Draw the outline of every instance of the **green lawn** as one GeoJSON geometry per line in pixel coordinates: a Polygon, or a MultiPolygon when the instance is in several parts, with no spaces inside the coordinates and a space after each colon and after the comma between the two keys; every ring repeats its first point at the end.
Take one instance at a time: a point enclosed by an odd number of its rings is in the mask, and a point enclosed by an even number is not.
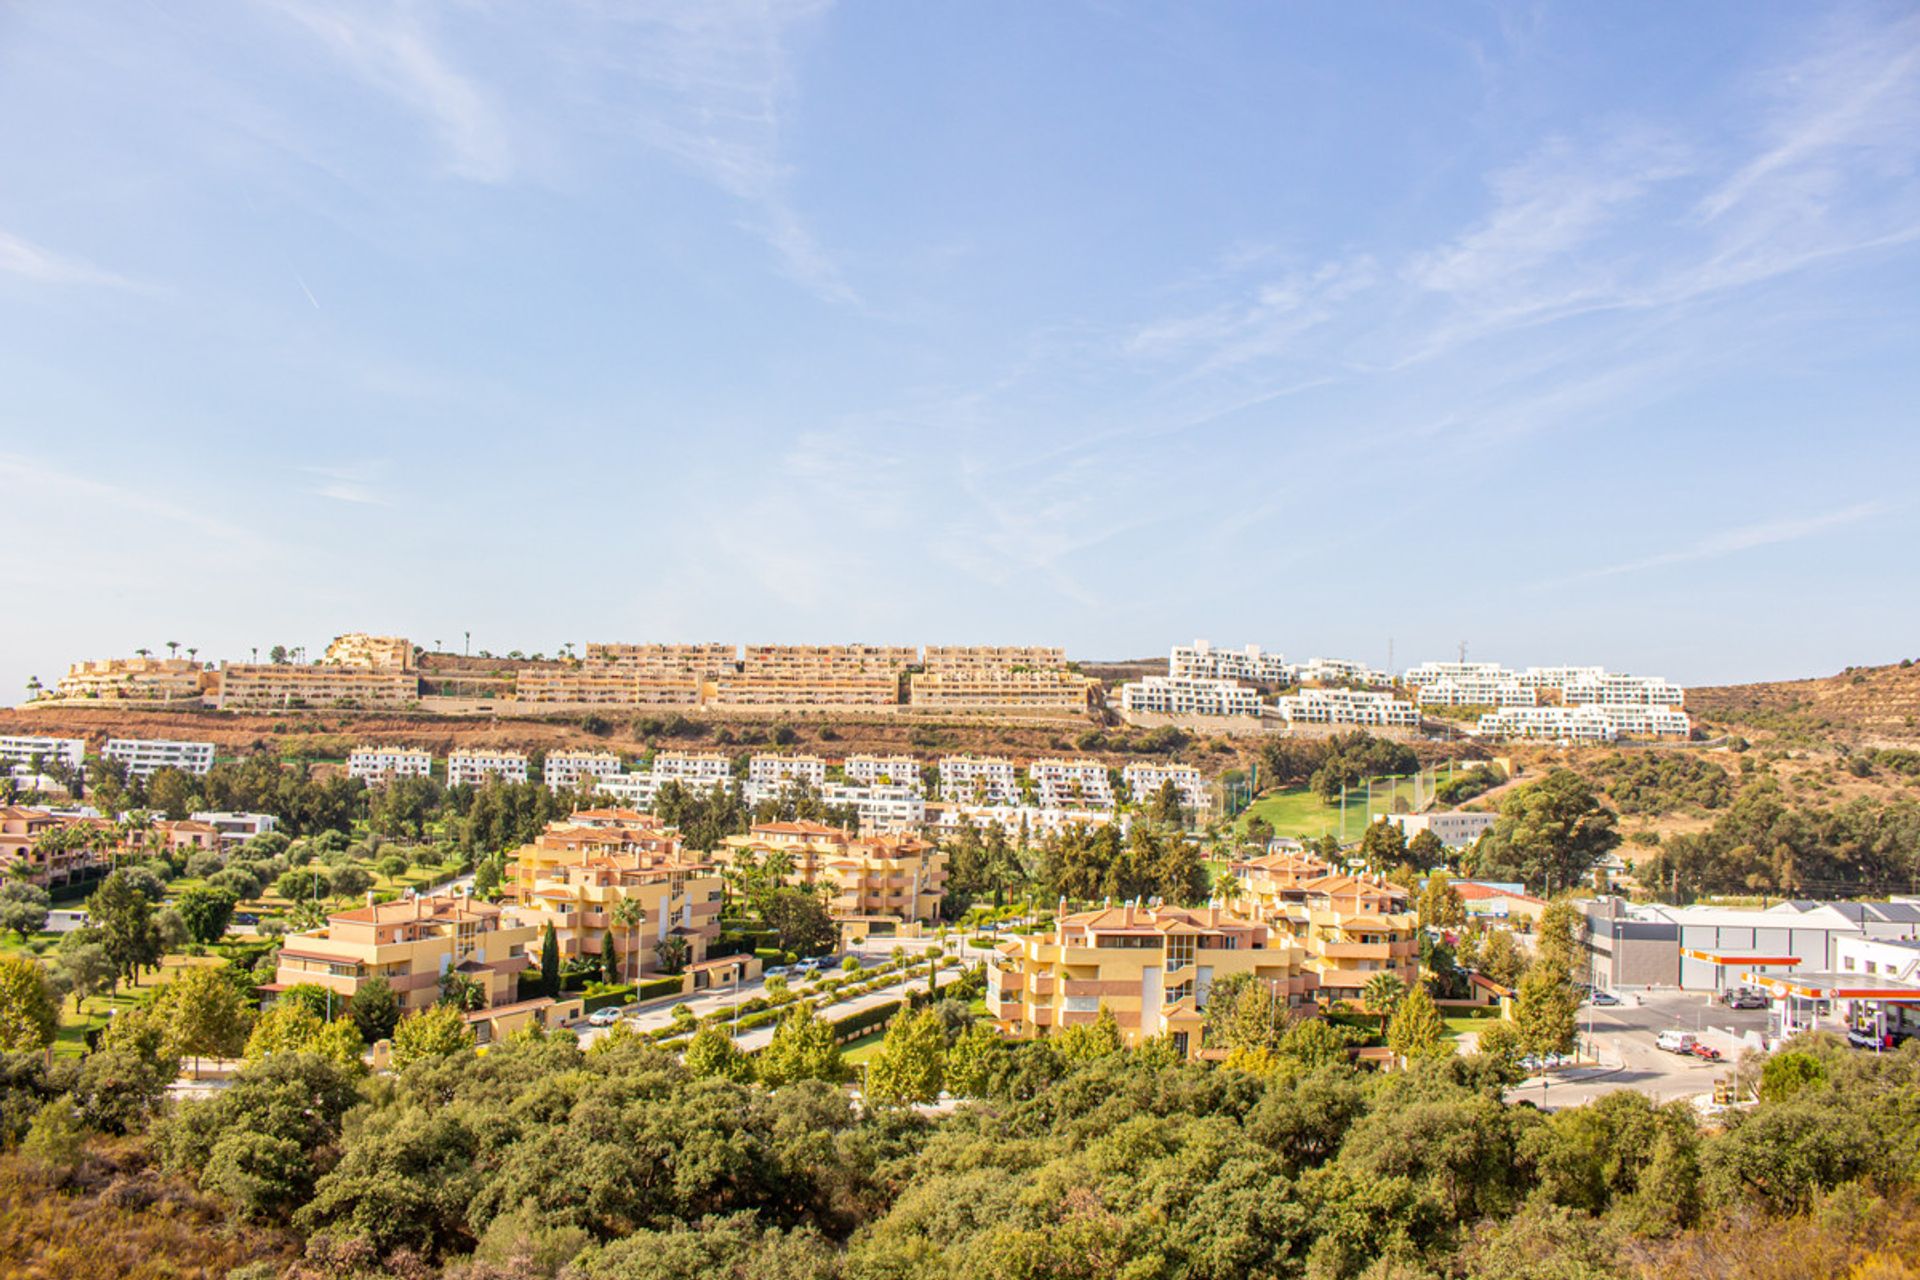
{"type": "Polygon", "coordinates": [[[856,1067],[869,1061],[878,1053],[887,1030],[883,1026],[846,1043],[842,1048],[843,1059],[850,1066],[856,1067]]]}
{"type": "MultiPolygon", "coordinates": [[[[1309,789],[1303,787],[1268,793],[1255,800],[1238,820],[1238,830],[1243,832],[1250,817],[1259,816],[1271,823],[1277,835],[1311,839],[1331,832],[1337,836],[1342,834],[1341,807],[1337,799],[1332,805],[1325,804],[1309,789]]],[[[1368,795],[1364,785],[1348,793],[1345,818],[1345,840],[1359,839],[1368,821],[1368,795]]],[[[1372,812],[1389,813],[1396,797],[1412,803],[1414,789],[1411,779],[1403,779],[1391,786],[1383,780],[1375,782],[1372,795],[1372,812]]]]}

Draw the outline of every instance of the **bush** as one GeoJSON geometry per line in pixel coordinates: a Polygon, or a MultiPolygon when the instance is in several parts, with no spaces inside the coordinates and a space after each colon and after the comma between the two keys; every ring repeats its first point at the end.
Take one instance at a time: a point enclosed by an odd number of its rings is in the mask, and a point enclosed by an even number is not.
{"type": "Polygon", "coordinates": [[[683,988],[682,979],[678,976],[667,976],[643,981],[634,990],[635,999],[643,1001],[681,993],[683,988]]]}
{"type": "Polygon", "coordinates": [[[620,1006],[630,1002],[634,996],[634,988],[630,986],[603,987],[585,996],[583,1003],[584,1011],[590,1013],[602,1008],[620,1006]]]}

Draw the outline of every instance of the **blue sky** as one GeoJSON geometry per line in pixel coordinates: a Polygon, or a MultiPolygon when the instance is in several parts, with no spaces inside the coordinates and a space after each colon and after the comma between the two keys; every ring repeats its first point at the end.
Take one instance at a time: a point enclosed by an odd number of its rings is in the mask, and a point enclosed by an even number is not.
{"type": "Polygon", "coordinates": [[[1815,674],[1920,651],[1914,551],[1920,448],[1920,17],[1909,6],[861,4],[351,4],[17,5],[0,10],[0,480],[13,537],[0,566],[0,698],[70,662],[178,640],[216,656],[365,629],[528,652],[601,638],[1061,643],[1081,657],[1140,656],[1195,637],[1382,662],[1470,654],[1517,664],[1591,661],[1695,682],[1815,674]]]}

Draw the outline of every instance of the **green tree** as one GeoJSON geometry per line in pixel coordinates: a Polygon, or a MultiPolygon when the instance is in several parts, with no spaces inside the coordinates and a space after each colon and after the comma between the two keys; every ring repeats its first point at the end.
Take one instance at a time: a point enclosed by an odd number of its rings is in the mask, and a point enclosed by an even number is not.
{"type": "Polygon", "coordinates": [[[96,930],[73,930],[63,937],[52,953],[50,969],[53,982],[59,991],[73,998],[76,1014],[85,998],[111,990],[120,972],[104,947],[97,940],[96,930]]]}
{"type": "Polygon", "coordinates": [[[809,1079],[838,1083],[846,1077],[846,1069],[831,1024],[816,1018],[810,1006],[801,1002],[795,1005],[782,1021],[768,1045],[757,1057],[757,1069],[760,1079],[769,1086],[777,1087],[809,1079]]]}
{"type": "Polygon", "coordinates": [[[18,955],[0,955],[0,1052],[37,1052],[51,1044],[58,1030],[59,1020],[57,1001],[45,972],[36,961],[18,955]]]}
{"type": "Polygon", "coordinates": [[[1445,874],[1436,872],[1430,876],[1417,901],[1418,921],[1421,928],[1457,928],[1465,924],[1464,902],[1445,874]]]}
{"type": "Polygon", "coordinates": [[[1569,975],[1584,971],[1586,925],[1584,915],[1571,902],[1559,901],[1550,904],[1543,910],[1536,930],[1536,954],[1542,960],[1556,965],[1569,975]]]}
{"type": "Polygon", "coordinates": [[[189,967],[161,991],[154,1006],[167,1025],[174,1053],[197,1061],[199,1057],[236,1057],[243,1051],[251,1018],[250,1011],[226,970],[226,965],[189,967]]]}
{"type": "Polygon", "coordinates": [[[988,1096],[1006,1066],[1009,1053],[1008,1044],[987,1022],[974,1022],[955,1040],[947,1054],[945,1075],[948,1090],[957,1097],[980,1098],[988,1096]]]}
{"type": "Polygon", "coordinates": [[[1281,1038],[1274,1050],[1277,1054],[1300,1063],[1310,1069],[1345,1064],[1349,1058],[1349,1050],[1353,1039],[1362,1037],[1322,1018],[1308,1017],[1296,1021],[1281,1038]]]}
{"type": "Polygon", "coordinates": [[[615,903],[611,915],[614,925],[626,932],[628,972],[627,977],[630,982],[633,977],[632,968],[639,954],[638,929],[646,920],[645,908],[637,898],[626,897],[615,903]]]}
{"type": "Polygon", "coordinates": [[[1360,841],[1360,854],[1369,869],[1376,872],[1386,871],[1407,861],[1408,848],[1403,831],[1398,825],[1383,818],[1370,823],[1360,841]]]}
{"type": "Polygon", "coordinates": [[[1091,1022],[1067,1026],[1054,1037],[1060,1056],[1069,1063],[1090,1062],[1119,1053],[1124,1047],[1124,1039],[1112,1009],[1102,1001],[1095,1019],[1091,1022]]]}
{"type": "Polygon", "coordinates": [[[1450,855],[1444,843],[1428,829],[1422,828],[1407,842],[1406,859],[1419,870],[1433,870],[1447,866],[1450,861],[1450,855]]]}
{"type": "Polygon", "coordinates": [[[1478,972],[1506,987],[1516,986],[1525,970],[1526,964],[1510,931],[1502,928],[1495,928],[1488,933],[1480,949],[1478,972]]]}
{"type": "Polygon", "coordinates": [[[602,933],[600,943],[600,973],[602,981],[610,984],[616,981],[618,974],[618,961],[614,934],[611,928],[602,933]]]}
{"type": "Polygon", "coordinates": [[[402,1070],[416,1062],[457,1054],[473,1046],[473,1035],[459,1009],[449,1004],[439,1004],[400,1020],[392,1036],[392,1065],[397,1070],[402,1070]]]}
{"type": "Polygon", "coordinates": [[[1770,1055],[1762,1065],[1759,1087],[1759,1096],[1763,1102],[1783,1102],[1825,1082],[1828,1077],[1826,1065],[1817,1057],[1802,1050],[1788,1049],[1770,1055]]]}
{"type": "Polygon", "coordinates": [[[1519,1063],[1527,1051],[1517,1028],[1512,1021],[1488,1019],[1481,1024],[1477,1034],[1476,1053],[1494,1067],[1494,1078],[1505,1084],[1517,1083],[1526,1076],[1519,1063]]]}
{"type": "Polygon", "coordinates": [[[1521,981],[1514,1004],[1514,1022],[1524,1049],[1529,1054],[1542,1057],[1570,1052],[1574,1046],[1578,1030],[1578,1003],[1563,970],[1548,962],[1540,962],[1530,967],[1521,981]]]}
{"type": "MultiPolygon", "coordinates": [[[[754,1079],[754,1066],[751,1058],[743,1052],[722,1027],[710,1023],[700,1027],[690,1039],[683,1057],[683,1064],[689,1073],[700,1078],[719,1078],[744,1083],[754,1079]]],[[[676,1011],[686,1006],[676,1006],[676,1011]]]]}
{"type": "Polygon", "coordinates": [[[1422,986],[1415,985],[1400,1001],[1387,1028],[1386,1037],[1388,1046],[1403,1063],[1415,1058],[1442,1054],[1451,1055],[1451,1048],[1445,1040],[1445,1024],[1435,1003],[1422,986]]]}
{"type": "Polygon", "coordinates": [[[904,1008],[892,1019],[880,1049],[870,1063],[867,1072],[867,1096],[876,1102],[897,1104],[930,1103],[937,1100],[941,1089],[947,1045],[943,1021],[931,1006],[916,1014],[904,1008]]]}
{"type": "Polygon", "coordinates": [[[560,995],[562,981],[561,962],[557,935],[552,922],[548,921],[545,925],[541,937],[540,964],[540,991],[547,998],[556,998],[560,995]]]}
{"type": "Polygon", "coordinates": [[[185,889],[174,903],[194,941],[203,944],[210,944],[219,940],[226,932],[236,905],[236,897],[219,889],[200,887],[185,889]]]}
{"type": "Polygon", "coordinates": [[[439,1007],[447,1007],[461,1013],[477,1011],[485,1007],[487,1002],[487,991],[485,985],[471,974],[462,972],[457,968],[450,968],[441,975],[439,983],[440,994],[438,1002],[439,1007]]]}
{"type": "Polygon", "coordinates": [[[96,1050],[85,1058],[75,1095],[87,1124],[105,1133],[122,1134],[141,1131],[161,1106],[167,1087],[177,1079],[181,1064],[162,1016],[152,1007],[123,1010],[105,1027],[96,1050]]]}
{"type": "Polygon", "coordinates": [[[101,942],[122,978],[136,984],[140,967],[156,965],[163,951],[151,900],[137,888],[131,872],[120,870],[110,874],[87,900],[89,924],[99,932],[101,942]]]}
{"type": "Polygon", "coordinates": [[[1486,878],[1517,879],[1548,894],[1584,883],[1591,868],[1620,843],[1614,813],[1602,805],[1585,779],[1568,769],[1555,769],[1538,782],[1517,788],[1503,800],[1496,824],[1472,847],[1471,858],[1475,874],[1486,878]]]}
{"type": "Polygon", "coordinates": [[[837,927],[817,895],[807,889],[781,888],[768,894],[760,912],[763,922],[775,931],[777,948],[801,954],[814,954],[830,949],[838,937],[837,927]]]}
{"type": "Polygon", "coordinates": [[[1275,1048],[1289,1029],[1289,1014],[1284,999],[1276,995],[1272,985],[1249,974],[1236,974],[1214,982],[1208,994],[1208,1002],[1203,1014],[1203,1044],[1210,1049],[1232,1049],[1275,1048]]]}
{"type": "Polygon", "coordinates": [[[38,932],[44,928],[50,908],[50,896],[44,888],[26,881],[10,880],[0,884],[0,932],[11,931],[25,935],[38,932]]]}
{"type": "Polygon", "coordinates": [[[279,994],[276,1004],[298,1006],[307,1010],[318,1020],[324,1021],[330,1018],[340,1001],[330,989],[315,983],[299,983],[291,986],[279,994]]]}
{"type": "Polygon", "coordinates": [[[270,1009],[257,1020],[247,1041],[244,1056],[249,1059],[259,1059],[275,1053],[313,1053],[345,1066],[359,1066],[365,1045],[355,1024],[349,1018],[329,1022],[315,1015],[308,1007],[281,1002],[270,1009]]]}
{"type": "Polygon", "coordinates": [[[401,1013],[399,1001],[390,984],[384,977],[374,976],[363,981],[348,1002],[348,1013],[363,1040],[369,1044],[392,1037],[401,1013]]]}

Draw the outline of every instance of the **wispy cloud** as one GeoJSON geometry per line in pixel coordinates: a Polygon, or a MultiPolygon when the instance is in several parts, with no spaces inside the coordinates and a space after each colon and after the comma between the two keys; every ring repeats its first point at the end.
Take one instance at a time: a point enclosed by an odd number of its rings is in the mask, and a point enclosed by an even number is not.
{"type": "Polygon", "coordinates": [[[1882,515],[1890,508],[1883,502],[1874,500],[1811,516],[1749,524],[1714,533],[1683,547],[1593,570],[1578,576],[1577,580],[1611,577],[1675,565],[1715,559],[1764,547],[1799,541],[1882,515]]]}
{"type": "Polygon", "coordinates": [[[313,495],[352,505],[386,506],[391,504],[379,492],[372,474],[383,469],[377,466],[348,468],[327,466],[311,466],[301,469],[314,479],[308,491],[313,495]]]}
{"type": "Polygon", "coordinates": [[[295,0],[277,0],[277,7],[304,28],[353,73],[429,120],[444,150],[446,170],[457,177],[488,183],[506,181],[515,172],[515,157],[504,113],[472,77],[458,69],[411,10],[390,10],[378,14],[349,5],[316,6],[295,0]]]}
{"type": "Polygon", "coordinates": [[[0,273],[15,275],[34,282],[58,285],[92,285],[125,288],[133,283],[125,277],[98,267],[81,259],[60,254],[0,228],[0,273]]]}
{"type": "Polygon", "coordinates": [[[658,152],[741,203],[740,226],[770,247],[783,273],[822,298],[840,305],[861,302],[836,259],[802,217],[793,193],[795,174],[788,152],[791,109],[798,94],[793,47],[831,8],[831,0],[705,0],[701,3],[584,4],[571,11],[583,23],[545,28],[540,35],[555,63],[568,69],[575,81],[562,87],[581,126],[658,152]]]}

